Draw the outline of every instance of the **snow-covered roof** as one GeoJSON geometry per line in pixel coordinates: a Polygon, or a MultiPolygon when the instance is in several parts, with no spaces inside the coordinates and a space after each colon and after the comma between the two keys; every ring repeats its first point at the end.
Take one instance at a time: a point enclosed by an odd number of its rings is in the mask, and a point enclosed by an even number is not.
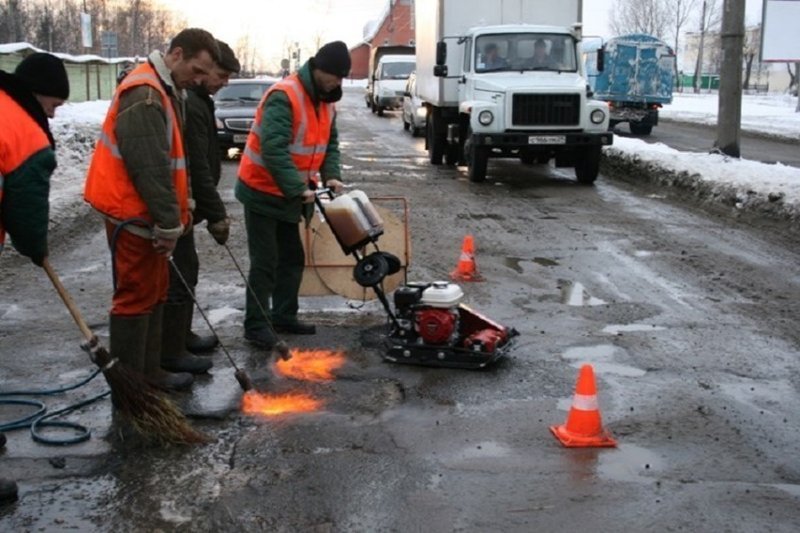
{"type": "MultiPolygon", "coordinates": [[[[107,64],[130,63],[141,62],[146,59],[143,57],[126,57],[104,58],[100,56],[92,54],[75,55],[55,52],[52,54],[64,61],[64,62],[81,64],[90,63],[103,63],[107,64]]],[[[0,55],[24,53],[43,52],[47,51],[26,42],[12,43],[0,44],[0,55]]]]}
{"type": "Polygon", "coordinates": [[[372,24],[372,26],[369,30],[364,32],[364,42],[370,43],[375,37],[389,15],[391,11],[391,2],[387,2],[384,8],[383,12],[380,17],[373,21],[368,22],[368,24],[372,24]]]}

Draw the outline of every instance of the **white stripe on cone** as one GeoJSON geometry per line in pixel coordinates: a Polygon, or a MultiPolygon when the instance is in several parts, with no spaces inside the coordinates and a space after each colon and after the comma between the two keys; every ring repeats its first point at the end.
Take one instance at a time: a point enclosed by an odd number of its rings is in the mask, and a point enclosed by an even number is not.
{"type": "Polygon", "coordinates": [[[574,394],[573,400],[572,407],[579,410],[586,411],[597,411],[599,408],[597,397],[596,395],[588,395],[574,394]]]}

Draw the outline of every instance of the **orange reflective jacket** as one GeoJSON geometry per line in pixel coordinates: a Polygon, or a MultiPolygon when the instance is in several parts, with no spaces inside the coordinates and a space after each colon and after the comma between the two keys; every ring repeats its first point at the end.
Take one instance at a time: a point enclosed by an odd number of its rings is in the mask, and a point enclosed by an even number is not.
{"type": "Polygon", "coordinates": [[[181,223],[185,225],[189,222],[188,178],[183,141],[179,122],[170,98],[163,86],[155,69],[148,63],[143,63],[125,77],[116,92],[104,122],[87,175],[84,193],[84,199],[100,212],[115,219],[122,220],[137,217],[153,222],[147,207],[134,187],[119,150],[116,129],[119,106],[119,97],[124,91],[136,86],[147,85],[158,91],[161,97],[167,121],[166,133],[170,151],[173,185],[176,192],[176,201],[179,207],[181,223]]]}
{"type": "MultiPolygon", "coordinates": [[[[0,201],[2,203],[4,178],[16,170],[32,156],[43,149],[50,147],[50,142],[47,136],[40,126],[32,119],[24,109],[5,92],[0,89],[0,201]]],[[[2,221],[2,216],[0,216],[0,250],[2,250],[5,239],[5,233],[2,221]]]]}
{"type": "Polygon", "coordinates": [[[316,174],[323,164],[329,143],[334,111],[333,104],[321,104],[318,112],[312,100],[303,87],[299,75],[294,74],[273,85],[263,97],[258,107],[253,125],[250,131],[239,169],[239,177],[247,185],[255,190],[279,197],[284,196],[271,173],[265,166],[261,153],[261,128],[264,104],[273,91],[283,91],[290,101],[293,117],[293,131],[288,149],[294,164],[306,182],[317,181],[316,174]]]}

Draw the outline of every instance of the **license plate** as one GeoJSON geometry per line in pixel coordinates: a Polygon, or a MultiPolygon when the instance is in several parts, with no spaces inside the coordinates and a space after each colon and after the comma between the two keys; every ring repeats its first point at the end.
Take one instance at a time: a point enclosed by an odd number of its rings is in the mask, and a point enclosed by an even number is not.
{"type": "Polygon", "coordinates": [[[234,135],[233,136],[233,142],[236,143],[246,143],[248,136],[248,134],[236,134],[234,135]]]}
{"type": "Polygon", "coordinates": [[[566,144],[566,137],[562,135],[550,135],[548,136],[529,136],[528,140],[529,144],[540,145],[561,145],[566,144]]]}

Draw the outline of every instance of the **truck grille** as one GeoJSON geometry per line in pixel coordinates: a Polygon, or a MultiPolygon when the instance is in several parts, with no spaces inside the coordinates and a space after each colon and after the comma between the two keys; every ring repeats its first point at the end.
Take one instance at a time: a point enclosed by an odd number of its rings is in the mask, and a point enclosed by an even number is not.
{"type": "Polygon", "coordinates": [[[226,127],[231,130],[238,131],[248,132],[250,129],[255,119],[227,119],[224,121],[226,127]]]}
{"type": "Polygon", "coordinates": [[[580,108],[580,95],[560,94],[513,94],[513,109],[512,122],[513,126],[573,126],[579,124],[580,108]]]}

